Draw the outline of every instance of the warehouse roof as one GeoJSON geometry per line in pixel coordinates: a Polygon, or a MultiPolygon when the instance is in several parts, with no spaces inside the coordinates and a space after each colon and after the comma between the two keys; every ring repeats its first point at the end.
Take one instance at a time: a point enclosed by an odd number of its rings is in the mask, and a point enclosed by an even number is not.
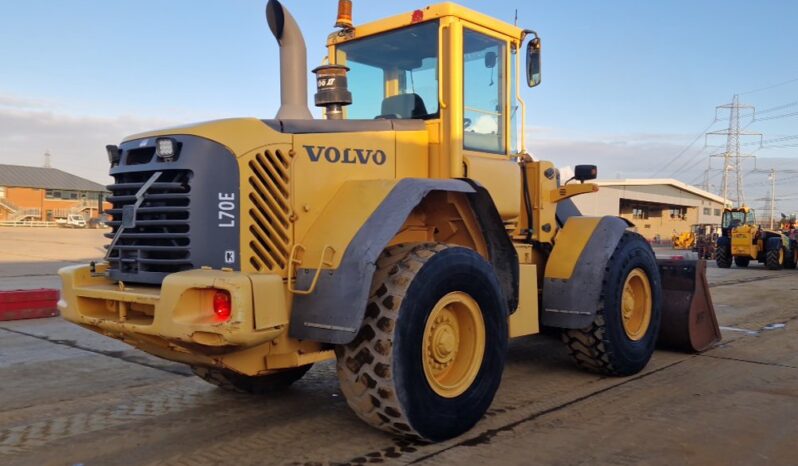
{"type": "Polygon", "coordinates": [[[84,191],[95,192],[105,192],[106,188],[100,184],[71,174],[55,168],[36,167],[0,164],[0,186],[11,187],[19,187],[84,191]]]}
{"type": "Polygon", "coordinates": [[[649,186],[658,185],[667,185],[719,203],[724,204],[724,198],[699,188],[695,187],[674,179],[613,179],[611,180],[598,180],[594,182],[600,186],[613,187],[649,186]]]}

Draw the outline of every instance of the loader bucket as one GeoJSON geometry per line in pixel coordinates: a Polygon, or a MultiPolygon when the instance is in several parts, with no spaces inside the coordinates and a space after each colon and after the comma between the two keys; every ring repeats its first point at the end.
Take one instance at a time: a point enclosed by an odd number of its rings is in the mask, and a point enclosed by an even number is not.
{"type": "Polygon", "coordinates": [[[662,285],[662,320],[658,344],[665,347],[688,352],[699,352],[708,349],[715,343],[721,340],[721,336],[710,294],[706,274],[706,260],[691,260],[657,259],[662,285]]]}

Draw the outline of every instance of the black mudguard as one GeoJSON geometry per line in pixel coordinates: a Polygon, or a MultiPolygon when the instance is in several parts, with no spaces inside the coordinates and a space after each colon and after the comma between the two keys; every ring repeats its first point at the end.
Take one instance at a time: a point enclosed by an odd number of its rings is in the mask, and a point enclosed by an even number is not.
{"type": "Polygon", "coordinates": [[[627,221],[619,217],[606,216],[602,218],[578,257],[570,279],[544,278],[543,289],[543,304],[541,314],[541,325],[560,328],[577,329],[587,327],[592,323],[599,306],[603,282],[605,267],[624,233],[630,225],[627,221]]]}
{"type": "MultiPolygon", "coordinates": [[[[459,192],[467,195],[485,237],[492,264],[497,273],[510,309],[515,310],[518,297],[518,259],[510,238],[503,229],[499,214],[487,191],[477,183],[460,180],[402,179],[391,191],[377,209],[361,227],[350,242],[338,268],[328,273],[322,273],[313,294],[294,296],[289,333],[291,337],[333,344],[346,344],[353,340],[360,328],[365,312],[377,260],[384,249],[398,232],[413,209],[430,193],[436,191],[459,192]]],[[[297,272],[296,285],[298,289],[309,289],[315,271],[299,268],[297,272]]]]}

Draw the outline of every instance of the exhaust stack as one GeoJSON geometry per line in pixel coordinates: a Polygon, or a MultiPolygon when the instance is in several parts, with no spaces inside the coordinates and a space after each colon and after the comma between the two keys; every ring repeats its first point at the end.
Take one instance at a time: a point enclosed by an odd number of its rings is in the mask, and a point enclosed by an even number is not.
{"type": "Polygon", "coordinates": [[[308,107],[307,82],[307,54],[306,45],[300,29],[293,17],[282,5],[278,0],[269,0],[266,7],[266,16],[269,27],[280,47],[280,72],[281,106],[275,118],[280,119],[313,119],[308,107]]]}

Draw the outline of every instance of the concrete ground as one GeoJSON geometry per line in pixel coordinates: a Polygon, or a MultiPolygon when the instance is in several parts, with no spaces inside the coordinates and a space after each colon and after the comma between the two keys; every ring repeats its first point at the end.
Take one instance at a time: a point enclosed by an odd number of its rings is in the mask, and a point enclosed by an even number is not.
{"type": "MultiPolygon", "coordinates": [[[[559,341],[544,335],[512,341],[500,391],[486,417],[463,437],[432,445],[407,442],[368,428],[351,413],[339,392],[333,364],[318,364],[288,391],[260,398],[223,392],[190,375],[184,366],[157,359],[58,319],[0,322],[0,465],[148,465],[378,463],[469,464],[796,464],[795,450],[798,427],[798,271],[773,272],[754,265],[748,269],[709,270],[712,295],[725,338],[722,344],[700,355],[658,351],[644,372],[628,378],[608,378],[581,372],[572,365],[559,341]]],[[[1,230],[0,235],[0,283],[6,288],[58,285],[53,274],[56,266],[103,255],[101,231],[59,230],[1,230]]]]}
{"type": "Polygon", "coordinates": [[[111,230],[105,229],[30,228],[20,227],[0,227],[0,290],[43,288],[59,288],[59,281],[55,272],[61,267],[89,262],[103,257],[105,253],[104,245],[110,242],[102,235],[111,230]]]}

